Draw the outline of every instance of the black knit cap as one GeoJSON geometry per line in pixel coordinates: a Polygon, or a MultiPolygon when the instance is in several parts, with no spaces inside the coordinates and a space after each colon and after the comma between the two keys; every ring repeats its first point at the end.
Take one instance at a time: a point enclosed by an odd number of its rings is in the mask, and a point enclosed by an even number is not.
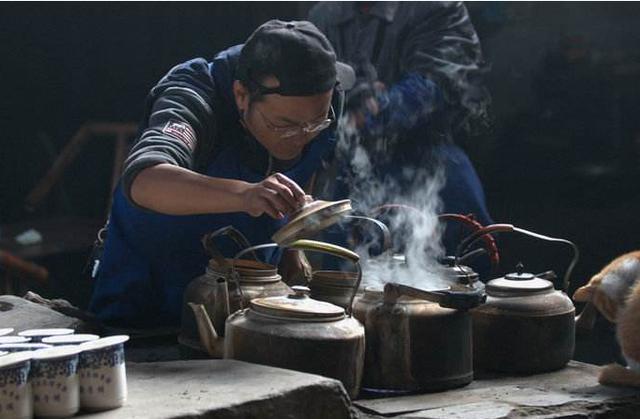
{"type": "Polygon", "coordinates": [[[328,91],[339,84],[344,91],[350,89],[354,85],[355,77],[353,69],[347,65],[337,61],[335,52],[329,41],[315,25],[307,21],[290,21],[270,20],[256,29],[243,46],[239,60],[238,79],[247,85],[252,84],[262,94],[276,93],[285,96],[308,96],[328,91]],[[260,85],[260,78],[270,75],[275,76],[280,83],[278,87],[270,88],[260,85]]]}

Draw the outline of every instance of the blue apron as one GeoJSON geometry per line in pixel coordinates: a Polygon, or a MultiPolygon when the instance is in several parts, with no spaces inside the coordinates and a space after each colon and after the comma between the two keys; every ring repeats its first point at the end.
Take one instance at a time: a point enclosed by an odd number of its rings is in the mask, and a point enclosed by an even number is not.
{"type": "MultiPolygon", "coordinates": [[[[271,236],[285,222],[272,219],[267,215],[253,217],[245,213],[233,213],[186,216],[175,216],[149,212],[135,207],[128,202],[120,186],[115,192],[104,250],[90,308],[104,324],[131,327],[154,327],[179,325],[183,292],[190,281],[204,272],[208,259],[201,243],[202,235],[231,224],[249,239],[252,244],[272,243],[271,236]]],[[[301,185],[306,184],[322,159],[330,150],[335,142],[327,131],[310,143],[300,160],[291,168],[283,173],[301,185]]],[[[222,151],[208,167],[206,174],[213,177],[243,180],[254,183],[264,179],[264,174],[258,174],[244,165],[232,146],[222,151]]],[[[269,249],[263,255],[265,262],[276,265],[279,261],[281,250],[269,249]]],[[[239,250],[234,246],[223,246],[220,250],[227,257],[231,257],[239,250]]]]}

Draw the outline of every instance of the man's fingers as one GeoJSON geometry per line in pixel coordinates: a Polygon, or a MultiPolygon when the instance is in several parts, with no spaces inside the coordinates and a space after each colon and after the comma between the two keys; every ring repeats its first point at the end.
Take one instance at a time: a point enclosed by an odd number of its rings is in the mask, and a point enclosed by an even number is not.
{"type": "Polygon", "coordinates": [[[280,196],[287,204],[288,208],[285,212],[291,212],[295,210],[299,207],[298,201],[293,192],[288,186],[279,182],[275,177],[267,180],[264,184],[265,188],[272,191],[280,196]]]}
{"type": "MultiPolygon", "coordinates": [[[[265,189],[263,197],[264,197],[268,204],[280,214],[283,216],[291,212],[291,207],[289,203],[277,192],[269,189],[265,189]]],[[[280,215],[278,218],[282,218],[280,215]]]]}
{"type": "Polygon", "coordinates": [[[280,173],[275,173],[275,177],[279,182],[287,187],[293,195],[295,199],[296,203],[304,203],[304,198],[306,194],[302,188],[295,182],[284,175],[280,173]]]}

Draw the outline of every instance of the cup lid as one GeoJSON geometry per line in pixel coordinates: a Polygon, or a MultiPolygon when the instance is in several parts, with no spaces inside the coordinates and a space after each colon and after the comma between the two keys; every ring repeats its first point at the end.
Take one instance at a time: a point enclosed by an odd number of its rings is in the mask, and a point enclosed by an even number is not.
{"type": "Polygon", "coordinates": [[[312,201],[306,204],[293,214],[289,222],[273,234],[272,239],[275,243],[282,245],[303,238],[307,238],[324,229],[336,223],[347,213],[351,210],[351,201],[348,199],[336,201],[328,201],[318,200],[312,201]]]}
{"type": "Polygon", "coordinates": [[[8,335],[9,334],[13,332],[15,330],[12,328],[0,328],[0,336],[8,335]]]}
{"type": "Polygon", "coordinates": [[[79,346],[66,345],[62,346],[56,346],[44,349],[41,349],[34,352],[33,353],[32,359],[37,360],[43,360],[63,358],[70,357],[78,354],[82,351],[79,346]]]}
{"type": "Polygon", "coordinates": [[[104,337],[96,340],[85,342],[79,345],[82,351],[101,349],[116,345],[121,344],[129,340],[129,335],[113,335],[115,336],[104,337]]]}
{"type": "Polygon", "coordinates": [[[0,344],[9,344],[22,343],[26,343],[30,341],[31,339],[30,337],[16,336],[0,336],[0,344]]]}
{"type": "Polygon", "coordinates": [[[51,345],[40,343],[15,343],[11,344],[0,344],[0,351],[16,352],[21,351],[30,351],[34,350],[50,348],[51,345]]]}
{"type": "Polygon", "coordinates": [[[33,329],[25,330],[17,334],[20,336],[28,337],[47,336],[53,336],[73,334],[75,330],[66,328],[45,328],[41,329],[33,329]]]}
{"type": "Polygon", "coordinates": [[[326,302],[313,299],[308,296],[310,288],[299,286],[292,287],[295,293],[283,296],[260,298],[255,299],[250,302],[251,309],[259,313],[285,320],[338,320],[344,317],[345,311],[342,307],[326,302]]]}
{"type": "Polygon", "coordinates": [[[41,342],[48,344],[80,344],[82,343],[96,340],[100,338],[100,336],[93,334],[73,334],[69,335],[63,335],[51,336],[43,338],[41,342]]]}
{"type": "Polygon", "coordinates": [[[9,367],[26,362],[32,358],[33,352],[29,351],[24,352],[19,352],[11,353],[4,355],[0,357],[0,369],[9,367]]]}

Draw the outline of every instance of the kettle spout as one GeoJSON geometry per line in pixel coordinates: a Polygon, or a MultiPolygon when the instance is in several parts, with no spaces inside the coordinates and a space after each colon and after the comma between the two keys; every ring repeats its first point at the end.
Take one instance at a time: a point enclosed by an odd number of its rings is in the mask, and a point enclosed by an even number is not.
{"type": "Polygon", "coordinates": [[[222,358],[224,350],[224,337],[219,336],[213,325],[212,321],[203,304],[195,304],[190,302],[188,303],[194,312],[201,344],[207,351],[210,356],[216,358],[222,358]]]}

